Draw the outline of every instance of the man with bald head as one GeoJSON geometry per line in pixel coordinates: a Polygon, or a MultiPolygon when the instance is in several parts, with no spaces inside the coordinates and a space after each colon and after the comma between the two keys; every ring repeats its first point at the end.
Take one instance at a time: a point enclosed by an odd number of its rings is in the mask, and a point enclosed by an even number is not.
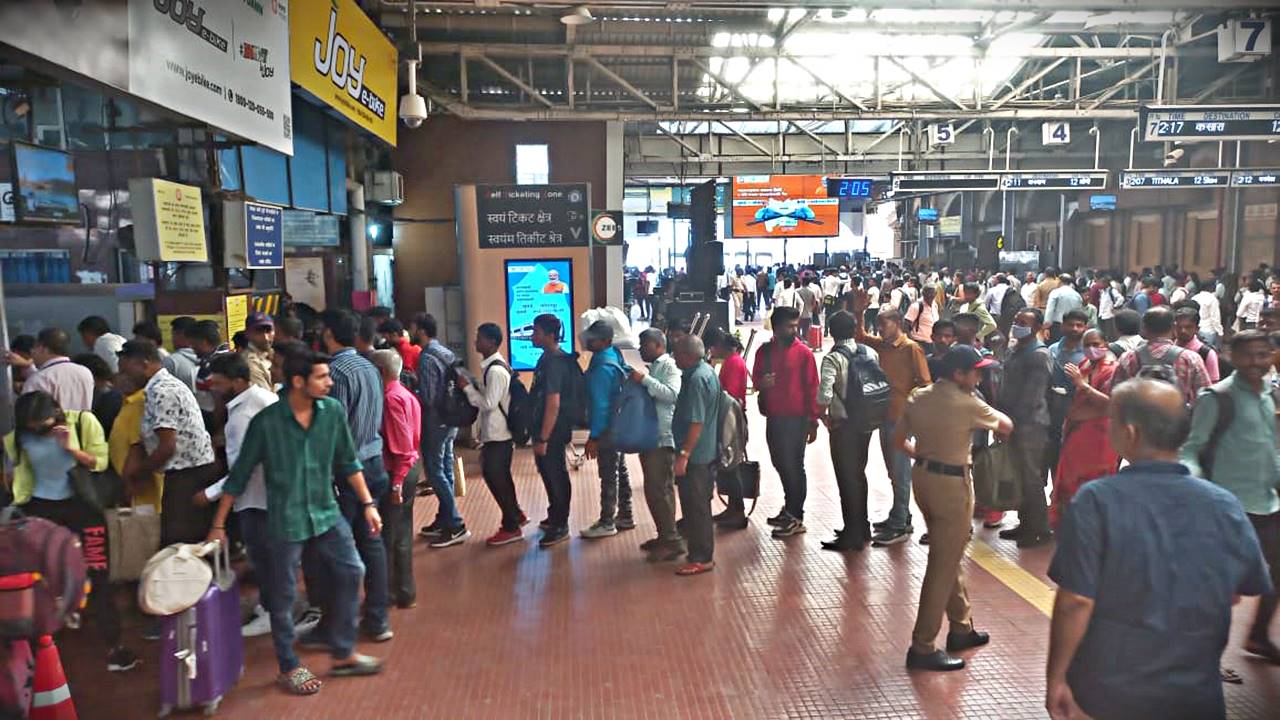
{"type": "Polygon", "coordinates": [[[1218,664],[1229,635],[1232,603],[1240,595],[1261,595],[1272,588],[1259,543],[1240,502],[1230,492],[1195,477],[1179,461],[1179,449],[1188,435],[1189,422],[1182,394],[1172,383],[1141,377],[1116,385],[1110,396],[1111,444],[1130,464],[1118,474],[1085,484],[1070,503],[1058,533],[1058,546],[1048,574],[1059,585],[1053,611],[1047,672],[1047,707],[1052,718],[1149,718],[1198,720],[1226,717],[1218,664]]]}
{"type": "Polygon", "coordinates": [[[686,335],[675,344],[675,362],[682,372],[680,388],[673,413],[672,432],[677,455],[674,465],[674,473],[679,490],[683,534],[688,546],[688,562],[676,572],[682,576],[698,575],[713,569],[714,534],[711,505],[714,464],[717,458],[721,390],[717,375],[705,361],[705,345],[697,335],[686,335]]]}

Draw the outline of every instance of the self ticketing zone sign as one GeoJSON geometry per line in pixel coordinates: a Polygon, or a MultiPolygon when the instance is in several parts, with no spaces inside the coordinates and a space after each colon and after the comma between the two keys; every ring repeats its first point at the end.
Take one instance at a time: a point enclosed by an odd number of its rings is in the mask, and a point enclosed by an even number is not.
{"type": "Polygon", "coordinates": [[[293,82],[342,114],[352,122],[392,145],[396,143],[398,54],[394,46],[352,0],[294,0],[290,5],[290,69],[293,82]]]}

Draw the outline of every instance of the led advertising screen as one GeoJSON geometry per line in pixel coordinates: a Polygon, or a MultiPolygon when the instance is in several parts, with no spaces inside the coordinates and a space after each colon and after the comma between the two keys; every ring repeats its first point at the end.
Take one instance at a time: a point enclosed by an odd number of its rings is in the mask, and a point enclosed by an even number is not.
{"type": "Polygon", "coordinates": [[[75,185],[74,163],[70,154],[58,150],[20,143],[13,143],[17,184],[17,206],[19,219],[25,222],[78,223],[80,218],[78,197],[75,185]]]}
{"type": "Polygon", "coordinates": [[[1117,199],[1116,195],[1090,195],[1090,210],[1095,211],[1115,211],[1117,199]]]}
{"type": "Polygon", "coordinates": [[[939,220],[939,214],[937,208],[930,208],[922,207],[917,209],[917,220],[922,223],[937,223],[939,220]]]}
{"type": "Polygon", "coordinates": [[[533,259],[529,260],[505,260],[509,354],[512,368],[518,371],[534,369],[543,351],[532,344],[533,322],[538,315],[548,313],[560,318],[563,332],[560,345],[565,352],[573,352],[574,330],[572,261],[567,259],[533,259]]]}
{"type": "Polygon", "coordinates": [[[834,237],[839,235],[839,199],[828,197],[826,177],[821,175],[740,175],[733,178],[731,190],[731,237],[740,238],[834,237]]]}

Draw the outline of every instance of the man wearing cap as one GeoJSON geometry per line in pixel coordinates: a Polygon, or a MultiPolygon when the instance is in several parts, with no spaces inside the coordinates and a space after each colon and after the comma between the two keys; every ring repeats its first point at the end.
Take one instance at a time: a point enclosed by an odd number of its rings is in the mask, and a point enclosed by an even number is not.
{"type": "Polygon", "coordinates": [[[972,432],[985,429],[1006,437],[1013,429],[1012,421],[973,394],[982,377],[981,370],[995,361],[981,356],[972,346],[956,345],[941,360],[942,377],[932,385],[916,390],[907,402],[905,412],[893,439],[894,446],[914,459],[912,479],[916,500],[926,523],[930,538],[928,562],[921,590],[917,619],[906,661],[908,669],[941,671],[963,669],[965,660],[948,654],[988,643],[988,634],[974,630],[961,563],[971,532],[974,499],[971,472],[972,432]],[[945,612],[950,624],[945,651],[937,649],[935,642],[945,612]]]}
{"type": "Polygon", "coordinates": [[[253,312],[247,318],[245,331],[248,338],[248,346],[243,354],[250,370],[250,384],[272,391],[274,387],[271,378],[274,332],[274,322],[271,316],[261,312],[253,312]]]}

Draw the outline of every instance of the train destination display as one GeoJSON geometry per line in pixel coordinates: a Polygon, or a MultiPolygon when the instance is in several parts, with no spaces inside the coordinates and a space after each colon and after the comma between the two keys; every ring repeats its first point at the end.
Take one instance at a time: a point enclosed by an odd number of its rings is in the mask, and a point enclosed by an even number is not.
{"type": "Polygon", "coordinates": [[[1262,105],[1258,106],[1215,106],[1143,107],[1139,113],[1144,140],[1150,142],[1185,141],[1256,140],[1269,140],[1280,139],[1280,105],[1262,105]]]}
{"type": "Polygon", "coordinates": [[[1164,189],[1198,187],[1226,187],[1231,184],[1232,172],[1227,169],[1195,169],[1193,170],[1127,170],[1121,172],[1120,187],[1128,189],[1164,189]]]}
{"type": "Polygon", "coordinates": [[[1002,185],[1005,190],[1019,191],[1042,190],[1081,190],[1086,189],[1101,190],[1107,187],[1108,171],[1047,171],[1007,173],[1002,176],[1002,185]]]}
{"type": "Polygon", "coordinates": [[[998,190],[1001,186],[1001,175],[996,172],[945,173],[939,172],[895,172],[891,175],[893,192],[948,192],[968,190],[998,190]]]}

